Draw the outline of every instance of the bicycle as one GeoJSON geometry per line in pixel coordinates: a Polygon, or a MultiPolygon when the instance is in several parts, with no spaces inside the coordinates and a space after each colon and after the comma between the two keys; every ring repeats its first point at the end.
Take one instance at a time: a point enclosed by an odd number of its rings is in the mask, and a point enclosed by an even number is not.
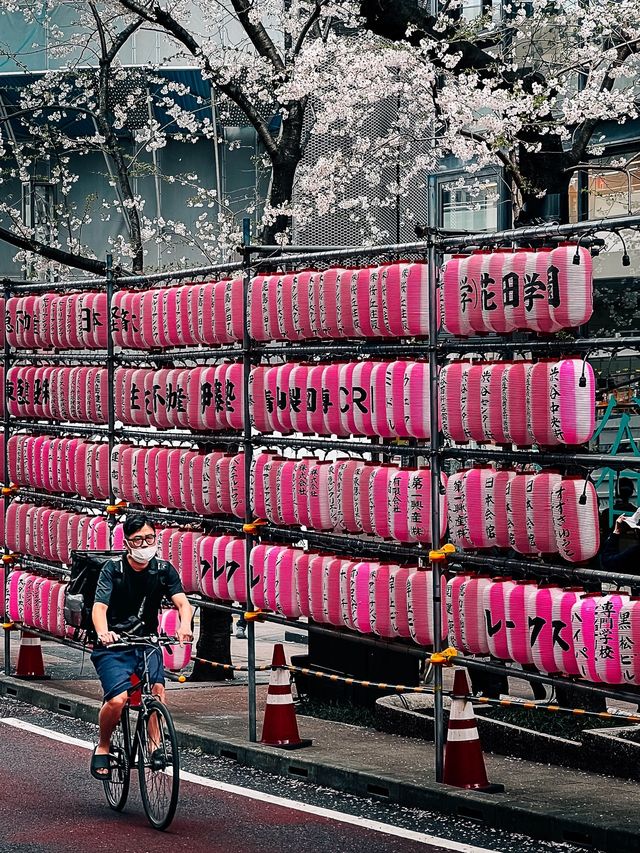
{"type": "MultiPolygon", "coordinates": [[[[131,694],[123,710],[121,718],[112,735],[109,766],[110,770],[109,778],[102,781],[109,806],[116,811],[122,811],[128,798],[131,770],[137,768],[143,806],[148,820],[155,829],[164,830],[171,824],[177,807],[180,779],[179,752],[174,724],[168,708],[151,693],[148,664],[148,654],[145,650],[143,675],[142,680],[133,686],[132,694],[139,694],[139,704],[133,704],[131,694]],[[131,709],[138,711],[136,726],[132,733],[130,714],[131,709]]],[[[128,637],[110,645],[109,648],[120,648],[145,647],[155,650],[176,644],[175,638],[150,636],[146,637],[128,637]]]]}

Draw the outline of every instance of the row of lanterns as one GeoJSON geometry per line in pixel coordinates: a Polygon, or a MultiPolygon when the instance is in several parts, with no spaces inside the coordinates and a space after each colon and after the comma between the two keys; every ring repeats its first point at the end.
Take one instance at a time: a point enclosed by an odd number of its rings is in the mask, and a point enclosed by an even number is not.
{"type": "Polygon", "coordinates": [[[562,588],[556,585],[464,574],[453,577],[447,584],[446,603],[449,642],[464,653],[490,656],[526,665],[533,665],[540,671],[582,677],[590,681],[611,684],[640,684],[640,599],[623,594],[586,593],[579,587],[562,588]]]}
{"type": "MultiPolygon", "coordinates": [[[[348,436],[353,435],[428,439],[430,435],[429,370],[425,362],[399,360],[390,362],[368,361],[310,365],[293,362],[252,368],[249,389],[252,424],[258,431],[348,436]]],[[[592,435],[595,427],[595,382],[591,366],[577,358],[558,361],[487,364],[451,363],[441,370],[439,407],[444,435],[456,442],[480,441],[526,445],[584,444],[592,435]]],[[[243,365],[225,362],[212,367],[150,369],[117,368],[114,389],[116,418],[126,425],[216,431],[243,428],[243,365]]],[[[49,367],[15,366],[8,372],[7,397],[10,413],[15,417],[33,417],[76,422],[107,423],[108,370],[97,367],[49,367]]]]}
{"type": "Polygon", "coordinates": [[[593,313],[593,275],[591,255],[585,248],[573,245],[563,245],[554,249],[481,251],[451,258],[443,267],[441,301],[444,327],[452,334],[458,336],[491,333],[505,334],[520,330],[549,334],[565,329],[576,328],[588,321],[593,313]]]}
{"type": "Polygon", "coordinates": [[[364,633],[372,633],[382,637],[410,637],[421,645],[433,645],[433,596],[431,571],[381,564],[376,562],[351,560],[333,555],[306,551],[277,545],[260,544],[251,551],[252,576],[258,580],[252,591],[253,603],[259,607],[266,607],[290,618],[308,617],[319,623],[326,623],[364,633]]]}
{"type": "MultiPolygon", "coordinates": [[[[106,293],[43,294],[9,298],[3,326],[12,347],[35,349],[105,349],[110,326],[117,346],[134,349],[147,349],[227,344],[243,340],[243,281],[238,279],[132,291],[117,290],[108,317],[106,293]]],[[[329,338],[428,336],[429,267],[422,263],[403,262],[365,268],[331,268],[324,270],[254,276],[249,285],[249,332],[254,341],[272,341],[329,338]]],[[[592,314],[593,271],[590,253],[582,247],[566,245],[550,250],[500,250],[453,257],[442,270],[441,307],[444,328],[459,337],[490,332],[504,334],[519,330],[551,333],[585,324],[592,314]]]]}
{"type": "MultiPolygon", "coordinates": [[[[64,617],[64,599],[66,583],[17,569],[9,575],[6,611],[10,619],[27,627],[43,631],[57,637],[73,639],[75,629],[66,625],[64,617]]],[[[162,649],[166,669],[178,671],[187,666],[191,657],[191,645],[182,646],[177,645],[162,649]]],[[[178,628],[178,615],[176,609],[162,610],[159,619],[159,629],[169,636],[175,636],[178,628]]],[[[3,568],[0,568],[0,588],[4,588],[3,568]]]]}
{"type": "MultiPolygon", "coordinates": [[[[252,491],[256,515],[280,525],[303,525],[313,529],[367,534],[407,542],[431,542],[431,514],[430,473],[429,468],[411,469],[347,459],[320,461],[313,457],[287,459],[265,452],[256,455],[252,461],[252,491]]],[[[440,499],[442,537],[446,527],[446,503],[444,493],[440,499]]]]}
{"type": "Polygon", "coordinates": [[[488,363],[453,362],[443,367],[439,377],[439,397],[443,434],[456,443],[470,442],[544,446],[583,444],[591,438],[595,429],[595,378],[590,364],[580,359],[567,358],[557,361],[527,361],[488,363]]]}
{"type": "Polygon", "coordinates": [[[572,562],[586,562],[599,551],[599,519],[597,494],[593,483],[578,477],[565,477],[556,472],[524,473],[487,467],[478,467],[459,472],[449,477],[447,485],[449,535],[451,542],[461,549],[511,548],[524,555],[557,554],[572,562]]]}
{"type": "MultiPolygon", "coordinates": [[[[64,511],[45,506],[38,506],[13,500],[9,505],[6,512],[3,542],[10,551],[70,565],[70,554],[73,549],[105,550],[110,548],[110,532],[107,520],[103,517],[64,511]]],[[[112,545],[113,549],[121,549],[125,546],[121,531],[112,545]]]]}
{"type": "Polygon", "coordinates": [[[75,494],[91,499],[106,500],[109,496],[109,474],[110,464],[108,444],[86,441],[77,437],[54,438],[42,435],[13,434],[8,443],[9,480],[15,484],[26,485],[52,493],[75,494]]]}

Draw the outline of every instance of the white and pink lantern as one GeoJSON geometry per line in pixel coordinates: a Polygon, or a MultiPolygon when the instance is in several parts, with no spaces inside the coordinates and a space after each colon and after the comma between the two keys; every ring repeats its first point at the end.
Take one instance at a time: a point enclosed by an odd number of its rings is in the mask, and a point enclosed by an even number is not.
{"type": "Polygon", "coordinates": [[[629,680],[626,676],[629,670],[633,671],[633,661],[628,653],[635,650],[635,641],[631,650],[628,641],[634,638],[627,629],[626,622],[628,617],[624,615],[622,635],[620,625],[621,613],[629,613],[629,596],[621,594],[602,595],[598,593],[589,593],[581,597],[572,607],[572,629],[574,635],[576,658],[580,674],[589,681],[610,684],[619,684],[629,680]]]}
{"type": "Polygon", "coordinates": [[[600,541],[599,530],[598,497],[593,483],[577,477],[565,477],[554,487],[551,497],[552,514],[558,551],[563,558],[571,562],[585,562],[598,553],[600,541]]]}

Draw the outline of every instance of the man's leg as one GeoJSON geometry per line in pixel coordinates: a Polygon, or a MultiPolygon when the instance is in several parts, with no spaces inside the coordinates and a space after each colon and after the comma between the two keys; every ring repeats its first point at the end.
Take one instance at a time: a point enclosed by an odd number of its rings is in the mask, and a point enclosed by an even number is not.
{"type": "MultiPolygon", "coordinates": [[[[149,718],[147,728],[149,739],[150,752],[152,752],[160,746],[160,735],[157,716],[154,712],[149,718]]],[[[160,683],[156,683],[152,685],[152,693],[161,703],[166,704],[166,697],[164,684],[160,683]]]]}
{"type": "MultiPolygon", "coordinates": [[[[106,701],[101,708],[99,715],[99,742],[96,750],[96,754],[109,754],[110,748],[111,737],[115,728],[119,721],[128,698],[128,693],[125,691],[106,701]]],[[[97,771],[102,775],[107,775],[109,771],[105,769],[97,771]]]]}

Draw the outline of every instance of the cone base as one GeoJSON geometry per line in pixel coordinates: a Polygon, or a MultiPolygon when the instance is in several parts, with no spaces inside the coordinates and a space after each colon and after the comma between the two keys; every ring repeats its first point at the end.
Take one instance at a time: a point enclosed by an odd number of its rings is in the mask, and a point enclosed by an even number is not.
{"type": "Polygon", "coordinates": [[[14,674],[14,678],[22,680],[48,680],[52,677],[50,675],[42,674],[43,675],[31,674],[24,674],[26,675],[18,674],[14,674]]]}
{"type": "Polygon", "coordinates": [[[457,785],[444,782],[450,787],[455,787],[462,790],[468,790],[491,794],[496,793],[504,793],[505,789],[504,785],[500,783],[490,783],[486,785],[476,784],[457,785]]]}
{"type": "Polygon", "coordinates": [[[283,742],[271,742],[264,740],[259,741],[261,744],[277,748],[292,750],[310,746],[312,745],[312,739],[302,739],[295,742],[281,741],[283,742]]]}

